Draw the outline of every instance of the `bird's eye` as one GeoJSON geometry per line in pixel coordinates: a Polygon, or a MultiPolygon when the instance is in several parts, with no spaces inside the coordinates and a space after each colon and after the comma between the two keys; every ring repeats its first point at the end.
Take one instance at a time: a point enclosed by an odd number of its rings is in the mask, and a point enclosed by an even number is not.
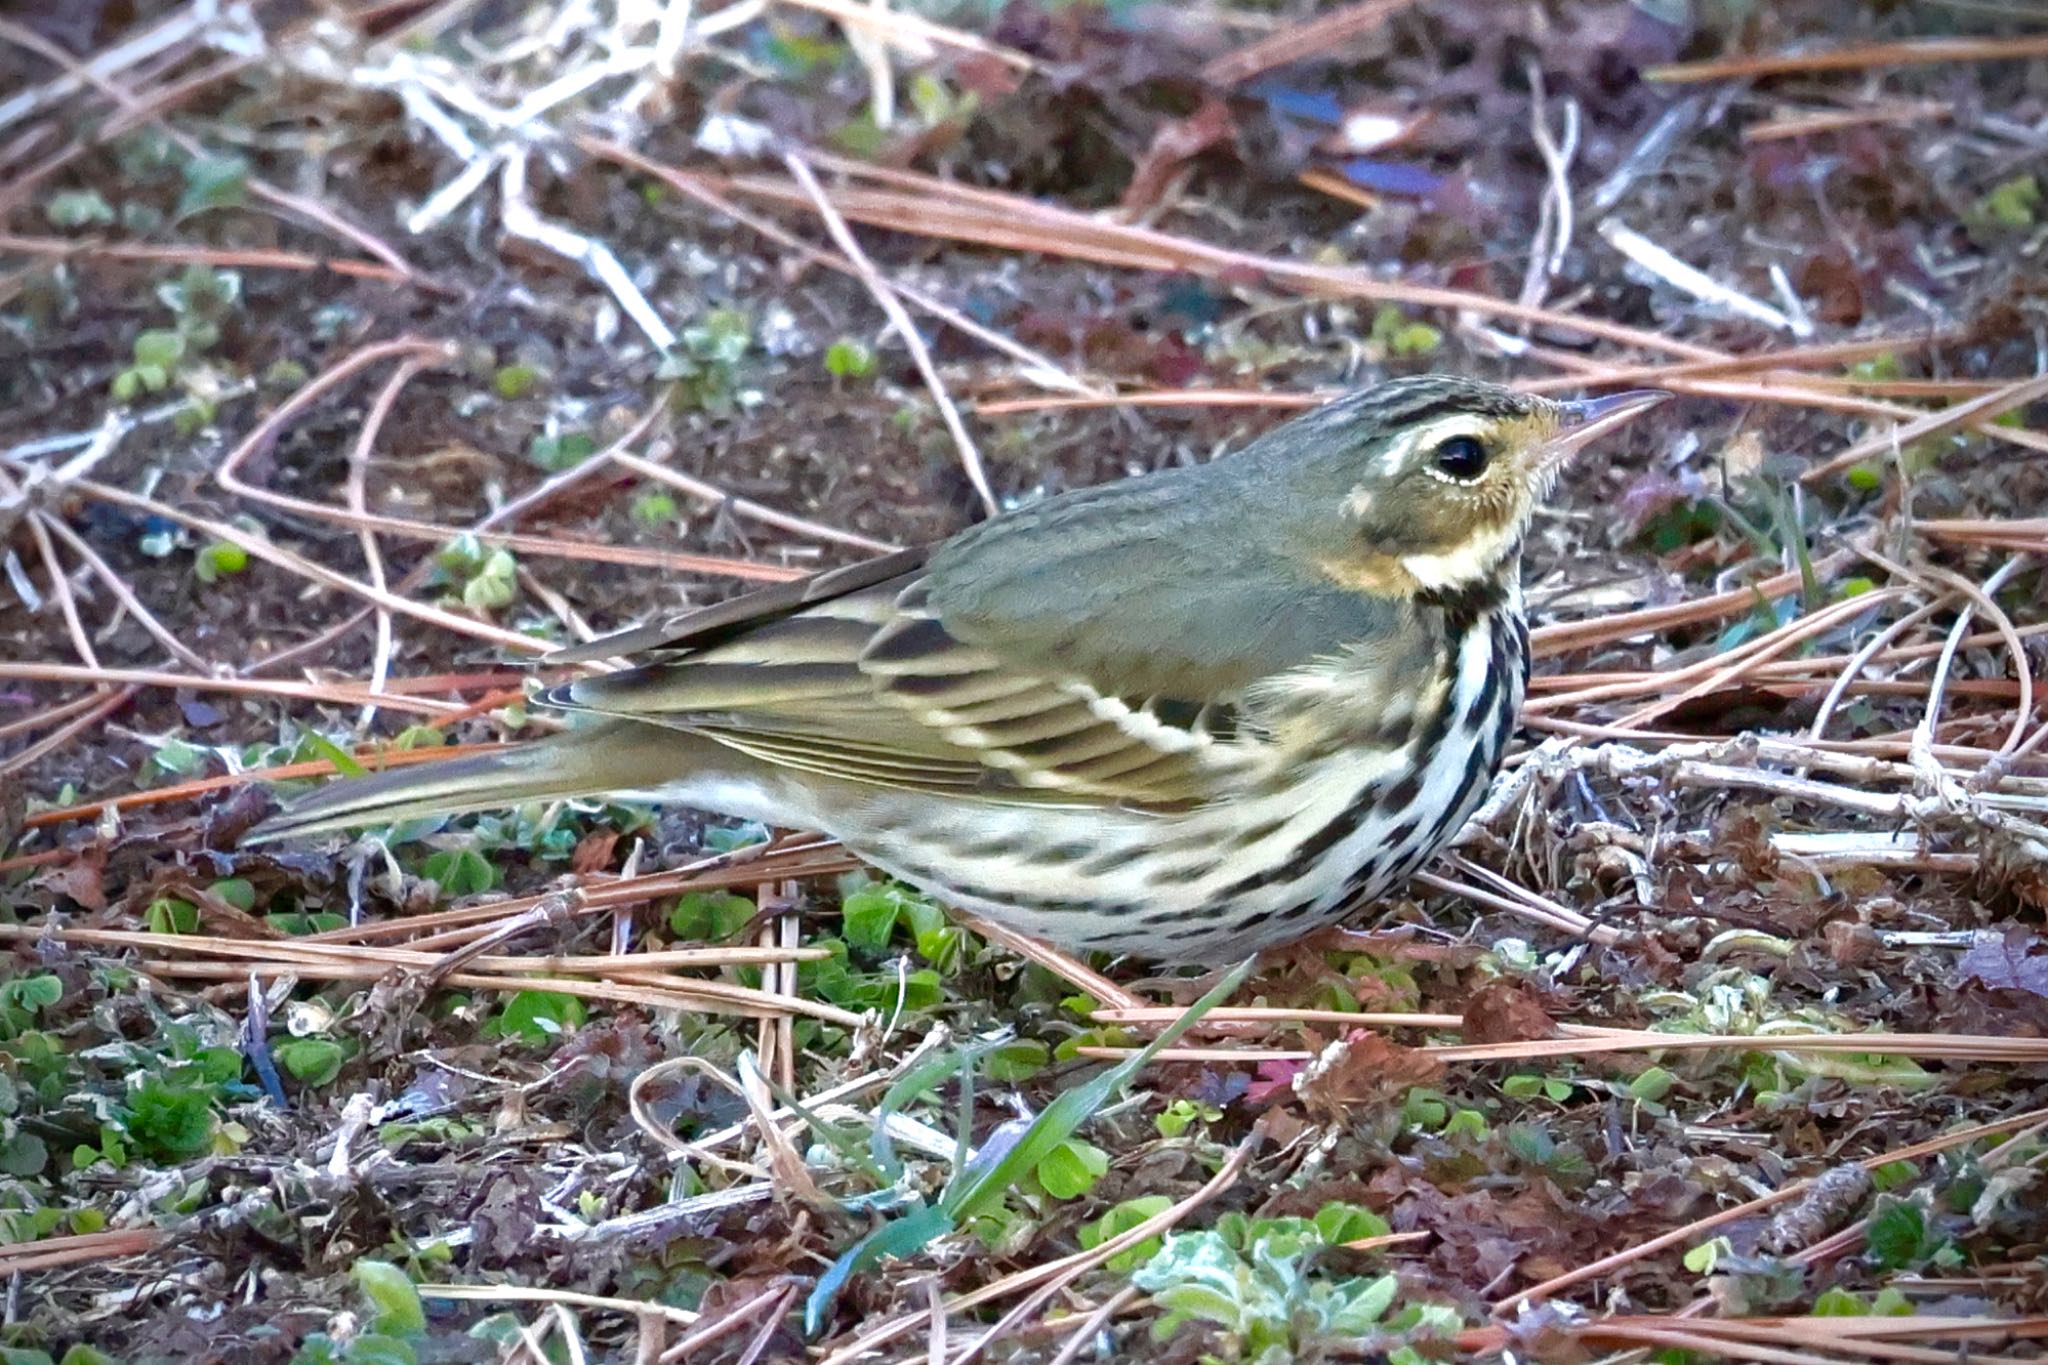
{"type": "Polygon", "coordinates": [[[1433,459],[1436,470],[1447,477],[1460,482],[1468,482],[1479,478],[1485,471],[1489,458],[1489,451],[1478,438],[1468,435],[1448,437],[1434,448],[1433,459]]]}

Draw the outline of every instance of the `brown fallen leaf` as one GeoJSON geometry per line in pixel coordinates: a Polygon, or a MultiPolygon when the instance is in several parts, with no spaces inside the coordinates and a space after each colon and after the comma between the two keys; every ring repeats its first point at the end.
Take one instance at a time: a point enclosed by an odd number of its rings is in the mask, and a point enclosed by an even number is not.
{"type": "Polygon", "coordinates": [[[1555,1036],[1555,1024],[1534,992],[1517,983],[1498,979],[1481,987],[1468,999],[1463,1012],[1463,1039],[1468,1044],[1483,1044],[1543,1039],[1555,1036]]]}
{"type": "Polygon", "coordinates": [[[1443,1076],[1443,1064],[1426,1052],[1394,1043],[1382,1034],[1355,1029],[1311,1061],[1295,1079],[1293,1087],[1304,1103],[1315,1109],[1329,1111],[1366,1104],[1400,1102],[1411,1088],[1434,1084],[1443,1076]]]}

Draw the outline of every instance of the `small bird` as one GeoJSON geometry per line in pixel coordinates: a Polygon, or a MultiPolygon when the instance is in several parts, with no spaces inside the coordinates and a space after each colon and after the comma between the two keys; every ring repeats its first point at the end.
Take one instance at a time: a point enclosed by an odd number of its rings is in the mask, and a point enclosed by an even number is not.
{"type": "Polygon", "coordinates": [[[1471,815],[1501,763],[1525,689],[1529,662],[1519,577],[1523,536],[1570,454],[1668,395],[1648,390],[1564,403],[1461,377],[1399,378],[1336,400],[1268,433],[1234,456],[1057,495],[995,517],[941,543],[826,572],[555,653],[550,663],[627,659],[631,667],[553,686],[538,700],[583,719],[559,736],[490,753],[334,783],[252,832],[260,840],[548,800],[601,796],[675,803],[832,835],[865,861],[959,908],[1065,947],[1211,964],[1298,937],[1403,883],[1471,815]]]}

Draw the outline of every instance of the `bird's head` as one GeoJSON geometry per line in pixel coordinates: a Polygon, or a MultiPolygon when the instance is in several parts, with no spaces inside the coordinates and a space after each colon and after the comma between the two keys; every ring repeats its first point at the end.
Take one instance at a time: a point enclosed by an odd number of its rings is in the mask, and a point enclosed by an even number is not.
{"type": "Polygon", "coordinates": [[[1333,402],[1264,438],[1279,481],[1319,505],[1318,534],[1298,549],[1310,551],[1320,572],[1355,589],[1388,595],[1458,592],[1500,580],[1513,561],[1535,510],[1549,495],[1562,468],[1577,450],[1669,396],[1659,391],[1637,391],[1567,403],[1456,376],[1425,376],[1395,380],[1333,402]]]}

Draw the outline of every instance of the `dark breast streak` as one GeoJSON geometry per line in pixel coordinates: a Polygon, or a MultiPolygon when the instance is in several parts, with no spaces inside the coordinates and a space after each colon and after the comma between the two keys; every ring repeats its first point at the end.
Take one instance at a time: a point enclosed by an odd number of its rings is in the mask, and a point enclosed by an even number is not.
{"type": "Polygon", "coordinates": [[[1442,705],[1428,720],[1400,774],[1365,785],[1348,806],[1300,844],[1282,865],[1227,886],[1216,899],[1224,904],[1261,886],[1305,880],[1370,819],[1381,817],[1393,822],[1383,840],[1348,874],[1336,894],[1321,886],[1306,887],[1300,900],[1276,910],[1260,912],[1242,923],[1262,923],[1270,919],[1333,918],[1359,896],[1375,894],[1412,873],[1455,832],[1481,799],[1503,757],[1528,674],[1527,626],[1520,614],[1504,606],[1465,617],[1448,655],[1455,670],[1472,632],[1484,632],[1488,642],[1488,664],[1476,696],[1462,697],[1455,679],[1442,705]],[[1463,748],[1462,773],[1451,800],[1435,811],[1419,808],[1429,770],[1443,755],[1446,744],[1463,748]]]}

